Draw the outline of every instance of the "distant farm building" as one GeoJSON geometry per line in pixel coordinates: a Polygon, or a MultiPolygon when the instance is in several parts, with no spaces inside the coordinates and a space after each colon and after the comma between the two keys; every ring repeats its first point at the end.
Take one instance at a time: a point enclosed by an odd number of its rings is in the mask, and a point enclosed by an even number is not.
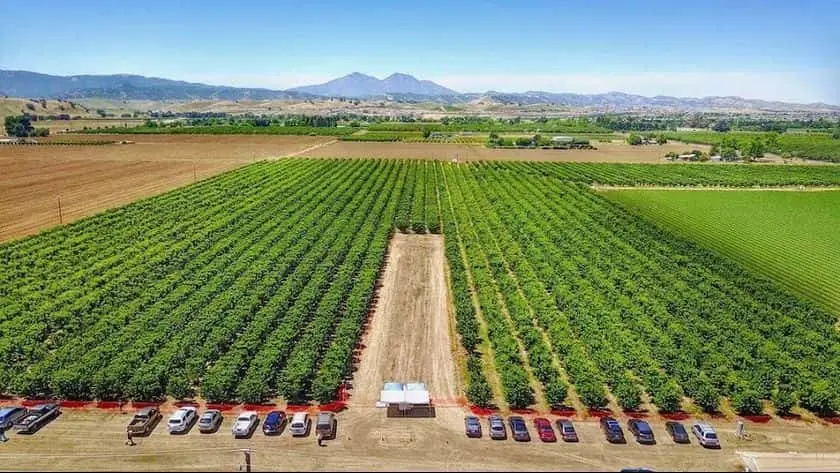
{"type": "Polygon", "coordinates": [[[570,143],[574,142],[574,137],[568,136],[555,136],[551,138],[554,143],[570,143]]]}

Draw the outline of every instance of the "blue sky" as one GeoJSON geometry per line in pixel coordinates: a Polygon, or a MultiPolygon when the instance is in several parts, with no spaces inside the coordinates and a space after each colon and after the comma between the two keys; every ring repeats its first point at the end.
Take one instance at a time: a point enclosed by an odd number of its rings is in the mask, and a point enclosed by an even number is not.
{"type": "Polygon", "coordinates": [[[397,71],[433,80],[460,91],[511,91],[540,90],[590,93],[617,90],[634,93],[688,96],[729,95],[782,100],[840,102],[840,0],[822,1],[641,2],[627,1],[421,1],[237,1],[151,0],[131,2],[97,0],[18,2],[0,1],[0,67],[58,74],[131,73],[219,84],[281,88],[323,81],[355,71],[382,77],[397,71]]]}

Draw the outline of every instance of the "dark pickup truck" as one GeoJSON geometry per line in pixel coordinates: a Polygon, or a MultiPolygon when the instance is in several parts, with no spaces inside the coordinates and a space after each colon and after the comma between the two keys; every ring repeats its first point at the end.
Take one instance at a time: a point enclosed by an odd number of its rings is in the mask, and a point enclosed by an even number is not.
{"type": "Polygon", "coordinates": [[[20,433],[30,434],[36,432],[50,421],[60,414],[59,405],[52,403],[47,404],[42,404],[35,406],[29,410],[26,416],[22,418],[14,424],[13,428],[20,433]]]}
{"type": "Polygon", "coordinates": [[[157,407],[151,406],[142,409],[135,414],[127,428],[127,432],[133,436],[148,436],[160,420],[162,415],[157,407]]]}

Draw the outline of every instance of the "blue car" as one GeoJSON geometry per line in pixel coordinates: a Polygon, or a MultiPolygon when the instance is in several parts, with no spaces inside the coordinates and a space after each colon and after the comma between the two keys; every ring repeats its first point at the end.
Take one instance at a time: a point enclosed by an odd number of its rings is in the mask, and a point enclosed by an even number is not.
{"type": "Polygon", "coordinates": [[[268,413],[268,414],[263,423],[263,431],[265,435],[277,434],[281,432],[287,418],[283,411],[276,410],[268,413]]]}
{"type": "Polygon", "coordinates": [[[23,418],[27,416],[28,412],[27,408],[15,406],[15,407],[0,408],[0,428],[7,429],[23,418]]]}

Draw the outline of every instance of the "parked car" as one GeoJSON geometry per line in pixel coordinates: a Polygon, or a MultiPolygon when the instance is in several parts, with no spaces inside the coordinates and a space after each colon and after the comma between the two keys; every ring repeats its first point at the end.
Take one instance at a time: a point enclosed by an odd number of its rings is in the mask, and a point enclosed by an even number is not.
{"type": "Polygon", "coordinates": [[[526,424],[524,419],[520,416],[509,416],[509,421],[512,437],[517,441],[530,441],[530,435],[526,424]]]}
{"type": "Polygon", "coordinates": [[[217,431],[221,424],[223,417],[219,410],[211,409],[204,412],[199,419],[198,424],[199,431],[202,433],[212,433],[217,431]]]}
{"type": "Polygon", "coordinates": [[[549,420],[544,418],[536,418],[534,421],[535,428],[538,434],[541,441],[546,442],[556,442],[557,440],[556,436],[549,420]]]}
{"type": "Polygon", "coordinates": [[[690,443],[690,438],[685,428],[681,423],[674,421],[668,421],[665,425],[666,430],[672,438],[675,443],[690,443]]]}
{"type": "Polygon", "coordinates": [[[190,406],[178,408],[171,416],[168,421],[167,426],[170,434],[176,434],[188,432],[197,418],[197,408],[190,406]]]}
{"type": "Polygon", "coordinates": [[[307,413],[303,412],[298,412],[294,414],[290,423],[290,431],[293,436],[304,436],[308,433],[310,425],[310,419],[307,413]]]}
{"type": "Polygon", "coordinates": [[[465,416],[465,432],[467,437],[474,438],[480,438],[482,435],[482,430],[479,418],[475,416],[465,416]]]}
{"type": "Polygon", "coordinates": [[[14,423],[14,429],[22,433],[34,433],[50,421],[60,414],[59,405],[52,403],[48,403],[35,406],[29,410],[26,416],[14,423]]]}
{"type": "Polygon", "coordinates": [[[558,431],[562,439],[566,442],[578,442],[579,440],[575,429],[573,424],[571,420],[565,419],[558,419],[556,423],[558,431]]]}
{"type": "Polygon", "coordinates": [[[650,426],[646,421],[639,419],[630,419],[628,422],[628,428],[635,437],[637,442],[643,444],[654,444],[656,443],[654,434],[650,426]]]}
{"type": "Polygon", "coordinates": [[[236,438],[247,437],[252,434],[258,423],[258,416],[256,412],[252,411],[247,411],[240,413],[235,422],[232,429],[233,436],[236,438]]]}
{"type": "Polygon", "coordinates": [[[626,441],[622,430],[619,423],[612,417],[607,416],[600,419],[600,425],[608,442],[613,443],[625,443],[626,441]]]}
{"type": "Polygon", "coordinates": [[[128,433],[135,436],[146,436],[150,434],[162,417],[162,415],[157,407],[151,406],[142,409],[135,414],[127,428],[128,433]]]}
{"type": "Polygon", "coordinates": [[[715,430],[711,425],[703,423],[697,423],[693,425],[692,430],[694,434],[698,439],[699,443],[704,447],[709,448],[720,448],[720,442],[715,430]]]}
{"type": "Polygon", "coordinates": [[[322,439],[331,439],[335,438],[337,421],[333,412],[320,412],[317,417],[316,422],[316,434],[321,436],[322,439]]]}
{"type": "Polygon", "coordinates": [[[502,417],[498,415],[492,415],[488,417],[489,427],[489,432],[491,439],[501,440],[505,440],[507,437],[507,433],[505,425],[502,417]]]}
{"type": "Polygon", "coordinates": [[[287,420],[285,412],[277,410],[275,410],[268,413],[263,423],[262,428],[265,435],[271,435],[280,433],[287,420]]]}
{"type": "Polygon", "coordinates": [[[15,407],[10,407],[0,408],[0,428],[7,429],[15,423],[27,415],[28,411],[25,407],[13,406],[15,407]]]}

